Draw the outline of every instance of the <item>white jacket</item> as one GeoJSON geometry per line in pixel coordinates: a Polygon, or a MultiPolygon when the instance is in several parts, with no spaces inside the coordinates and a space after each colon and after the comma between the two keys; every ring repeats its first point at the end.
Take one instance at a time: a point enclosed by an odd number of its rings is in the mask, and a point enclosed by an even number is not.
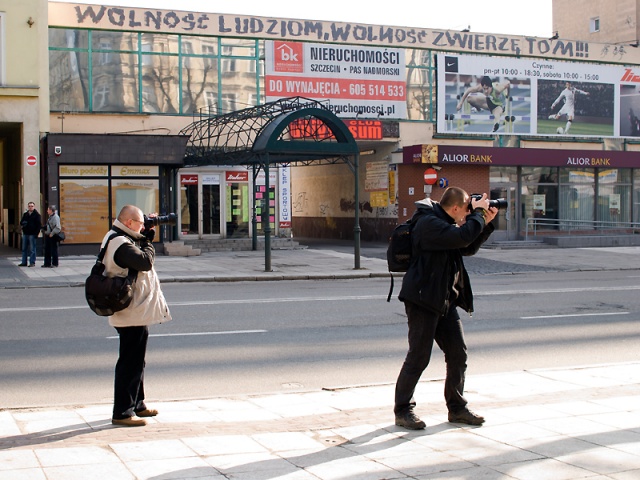
{"type": "MultiPolygon", "coordinates": [[[[166,322],[172,319],[170,312],[160,286],[160,282],[154,267],[148,271],[139,271],[136,280],[133,285],[133,296],[131,304],[127,308],[108,317],[110,325],[114,327],[145,326],[166,322]]],[[[132,231],[116,219],[114,226],[125,232],[128,236],[117,236],[110,241],[103,259],[106,274],[111,277],[116,276],[127,277],[129,268],[123,268],[117,265],[114,260],[114,255],[118,248],[126,242],[135,244],[132,238],[139,239],[144,237],[140,234],[132,231]]],[[[106,242],[115,232],[111,229],[103,239],[101,249],[106,242]]]]}

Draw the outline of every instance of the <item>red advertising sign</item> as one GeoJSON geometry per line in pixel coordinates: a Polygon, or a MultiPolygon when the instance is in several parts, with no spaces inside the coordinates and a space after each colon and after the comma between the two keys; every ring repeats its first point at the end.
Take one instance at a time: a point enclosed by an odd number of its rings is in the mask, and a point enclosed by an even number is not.
{"type": "Polygon", "coordinates": [[[198,175],[195,175],[190,174],[186,175],[181,175],[180,177],[180,181],[181,185],[198,185],[198,175]]]}
{"type": "MultiPolygon", "coordinates": [[[[290,124],[290,134],[293,139],[302,139],[306,138],[320,140],[334,138],[334,135],[324,122],[317,118],[303,118],[296,120],[290,124]]],[[[383,140],[383,133],[382,122],[378,120],[365,120],[353,119],[344,121],[355,140],[383,140]]]]}
{"type": "Polygon", "coordinates": [[[249,176],[248,171],[226,171],[225,173],[225,177],[227,182],[248,182],[249,178],[249,176]]]}

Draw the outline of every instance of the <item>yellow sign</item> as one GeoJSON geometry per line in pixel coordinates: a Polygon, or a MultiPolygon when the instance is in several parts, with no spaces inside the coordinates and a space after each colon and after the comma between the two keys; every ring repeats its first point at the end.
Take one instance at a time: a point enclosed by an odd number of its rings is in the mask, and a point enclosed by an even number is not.
{"type": "Polygon", "coordinates": [[[388,191],[386,190],[383,191],[370,192],[370,203],[371,207],[384,207],[388,206],[389,202],[389,198],[388,191]]]}

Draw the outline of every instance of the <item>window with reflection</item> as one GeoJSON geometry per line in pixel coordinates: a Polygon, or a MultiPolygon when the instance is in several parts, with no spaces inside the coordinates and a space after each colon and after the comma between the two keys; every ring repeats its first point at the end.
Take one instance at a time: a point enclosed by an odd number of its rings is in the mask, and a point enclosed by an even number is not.
{"type": "Polygon", "coordinates": [[[83,112],[89,110],[89,83],[88,54],[86,50],[88,46],[88,31],[65,29],[49,29],[50,55],[49,62],[50,108],[55,111],[70,112],[83,112]]]}
{"type": "Polygon", "coordinates": [[[91,44],[93,52],[104,50],[107,44],[109,50],[129,52],[134,52],[138,50],[138,34],[134,32],[118,32],[102,30],[93,30],[91,33],[91,44]]]}
{"type": "Polygon", "coordinates": [[[179,80],[178,55],[159,55],[149,54],[142,56],[142,111],[146,113],[177,113],[179,106],[179,80]]]}
{"type": "Polygon", "coordinates": [[[640,222],[640,169],[633,169],[633,195],[632,199],[633,203],[632,207],[633,213],[633,222],[640,222]]]}
{"type": "Polygon", "coordinates": [[[558,167],[522,167],[522,184],[521,197],[523,217],[522,217],[525,227],[527,219],[543,219],[547,221],[537,223],[537,230],[553,230],[558,229],[559,209],[559,192],[558,167]]]}
{"type": "Polygon", "coordinates": [[[182,75],[182,113],[192,113],[204,111],[218,104],[217,93],[218,84],[217,63],[210,58],[200,57],[191,57],[187,66],[183,61],[182,75]]]}
{"type": "Polygon", "coordinates": [[[434,115],[433,106],[435,104],[435,99],[434,70],[430,51],[413,49],[406,49],[406,56],[407,110],[408,119],[413,120],[420,120],[435,121],[434,115]]]}
{"type": "Polygon", "coordinates": [[[104,65],[100,64],[95,57],[101,54],[93,53],[92,93],[92,110],[106,112],[139,112],[138,83],[138,54],[128,53],[113,54],[116,60],[112,63],[104,65]]]}
{"type": "Polygon", "coordinates": [[[602,222],[614,224],[631,222],[631,169],[598,169],[598,187],[597,220],[602,222]]]}
{"type": "Polygon", "coordinates": [[[576,228],[589,229],[593,228],[594,214],[595,188],[595,174],[593,169],[561,168],[559,171],[560,180],[559,191],[559,212],[560,218],[569,220],[570,226],[565,227],[574,229],[576,228]]]}

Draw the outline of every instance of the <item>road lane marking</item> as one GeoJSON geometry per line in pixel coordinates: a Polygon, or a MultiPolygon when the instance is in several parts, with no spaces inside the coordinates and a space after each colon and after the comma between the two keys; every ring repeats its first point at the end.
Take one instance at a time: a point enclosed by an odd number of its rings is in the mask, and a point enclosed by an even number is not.
{"type": "Polygon", "coordinates": [[[568,314],[548,315],[534,316],[530,316],[520,317],[520,319],[533,319],[554,318],[577,317],[594,316],[601,316],[622,315],[626,315],[631,312],[603,312],[601,313],[590,313],[568,314]]]}
{"type": "MultiPolygon", "coordinates": [[[[253,298],[179,302],[168,302],[169,307],[196,306],[208,306],[238,304],[259,304],[282,303],[340,301],[369,300],[375,300],[386,299],[387,294],[381,295],[339,296],[317,297],[290,297],[257,299],[253,298]]],[[[526,295],[587,292],[626,291],[640,290],[640,285],[629,285],[627,286],[598,286],[582,288],[578,287],[569,288],[543,289],[479,291],[474,292],[474,297],[512,295],[526,295]]],[[[51,311],[78,309],[89,309],[85,304],[80,306],[45,306],[39,307],[35,306],[0,308],[0,313],[18,312],[51,311]]]]}
{"type": "MultiPolygon", "coordinates": [[[[206,332],[181,333],[159,334],[150,334],[149,337],[170,337],[193,336],[225,335],[241,334],[260,333],[267,333],[267,330],[237,330],[235,331],[206,332]]],[[[118,339],[120,336],[108,336],[107,339],[118,339]]]]}

